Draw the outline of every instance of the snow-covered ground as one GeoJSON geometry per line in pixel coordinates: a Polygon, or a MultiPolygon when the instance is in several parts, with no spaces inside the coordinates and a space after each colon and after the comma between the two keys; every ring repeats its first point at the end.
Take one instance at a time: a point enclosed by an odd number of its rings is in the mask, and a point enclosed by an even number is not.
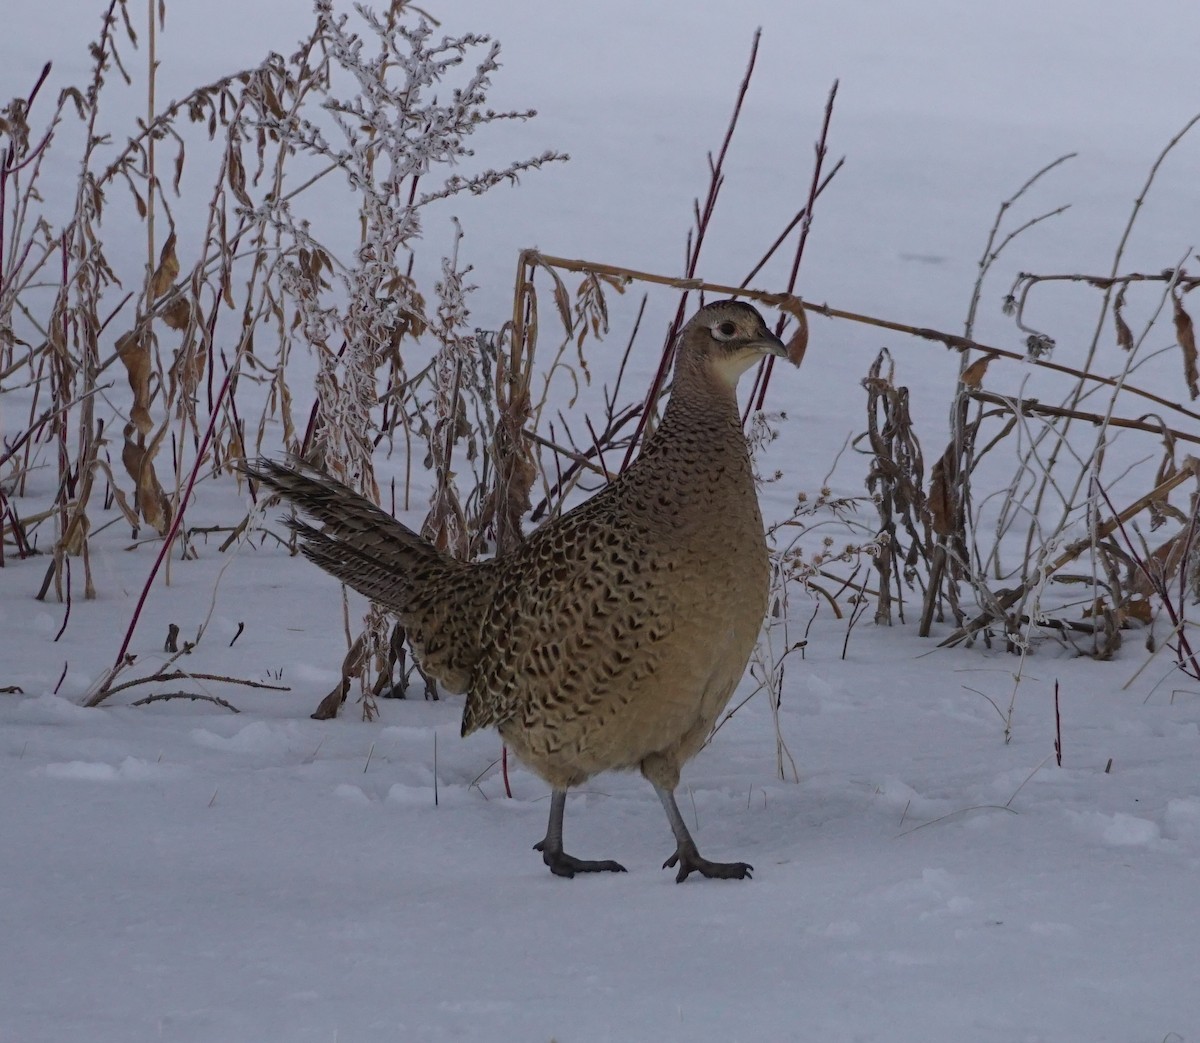
{"type": "MultiPolygon", "coordinates": [[[[289,693],[210,686],[243,712],[185,701],[84,710],[77,703],[114,656],[156,548],[127,552],[115,528],[93,544],[99,600],[75,603],[62,641],[63,606],[34,601],[46,560],[10,561],[0,573],[0,683],[25,693],[0,695],[0,1042],[37,1041],[744,1040],[1154,1043],[1199,1039],[1200,695],[1161,658],[1125,687],[1146,656],[1135,633],[1113,663],[1071,658],[1048,644],[1024,666],[1008,745],[998,711],[973,688],[1007,709],[1018,661],[995,650],[935,650],[909,627],[856,626],[843,659],[844,623],[819,615],[803,659],[789,659],[779,724],[801,782],[778,780],[775,727],[765,698],[751,700],[686,771],[681,804],[707,857],[753,862],[753,882],[674,881],[658,868],[673,842],[653,790],[637,776],[598,777],[568,803],[567,848],[581,857],[618,858],[629,874],[558,880],[531,850],[549,810],[545,785],[517,765],[505,799],[493,733],[458,740],[459,700],[384,702],[381,722],[313,722],[307,716],[333,684],[345,645],[339,592],[316,569],[275,550],[241,549],[234,568],[213,548],[157,584],[132,650],[153,663],[169,621],[191,634],[216,604],[195,669],[290,686],[289,693]],[[1055,680],[1061,689],[1063,766],[1053,759],[1055,680]]],[[[997,274],[980,319],[980,338],[1019,348],[1018,334],[996,306],[1016,270],[1104,272],[1153,157],[1200,107],[1190,83],[1200,25],[1195,4],[1016,0],[1003,4],[840,2],[497,4],[476,0],[430,8],[453,30],[491,31],[506,45],[493,103],[537,106],[542,117],[494,136],[502,158],[558,147],[573,159],[460,208],[475,279],[474,319],[493,329],[506,318],[519,248],[678,272],[692,196],[704,189],[705,153],[719,142],[755,25],[765,28],[760,58],[702,275],[736,283],[803,199],[825,93],[841,79],[830,150],[848,161],[818,208],[799,290],[813,301],[958,331],[997,203],[1058,154],[1080,154],[1035,189],[1025,217],[1070,201],[1071,211],[1028,232],[997,274]]],[[[881,344],[893,348],[933,456],[954,372],[945,349],[816,318],[804,368],[775,374],[772,404],[790,414],[775,450],[786,477],[763,491],[767,515],[779,517],[800,487],[815,491],[848,434],[863,427],[862,375],[881,344]]],[[[169,5],[161,96],[292,45],[309,19],[304,2],[169,5]]],[[[25,92],[45,58],[55,59],[54,87],[80,79],[98,14],[84,0],[6,0],[0,50],[0,96],[25,92]]],[[[1126,268],[1160,271],[1200,245],[1199,144],[1186,140],[1165,165],[1130,245],[1126,268]]],[[[1096,313],[1088,289],[1045,295],[1037,320],[1062,335],[1061,362],[1096,313]]],[[[230,515],[234,492],[201,488],[196,521],[230,515]]],[[[837,493],[861,492],[856,464],[835,473],[837,493]]],[[[4,434],[21,426],[0,394],[4,434]]],[[[450,240],[448,227],[426,229],[433,249],[450,240]]],[[[782,285],[784,262],[756,283],[782,285]]]]}

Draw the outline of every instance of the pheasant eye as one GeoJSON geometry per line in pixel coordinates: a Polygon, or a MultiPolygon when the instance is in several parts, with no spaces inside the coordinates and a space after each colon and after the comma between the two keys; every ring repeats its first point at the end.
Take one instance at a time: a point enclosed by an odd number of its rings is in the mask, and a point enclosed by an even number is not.
{"type": "Polygon", "coordinates": [[[718,340],[729,340],[736,334],[737,330],[735,324],[730,321],[725,321],[716,326],[713,331],[718,340]]]}

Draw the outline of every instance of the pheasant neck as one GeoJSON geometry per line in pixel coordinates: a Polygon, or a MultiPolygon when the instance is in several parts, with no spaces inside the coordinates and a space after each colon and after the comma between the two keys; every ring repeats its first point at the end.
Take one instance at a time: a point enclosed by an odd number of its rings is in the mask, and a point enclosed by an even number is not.
{"type": "Polygon", "coordinates": [[[735,389],[706,368],[697,366],[678,366],[670,398],[661,422],[645,451],[661,451],[671,446],[683,449],[690,455],[699,449],[709,459],[731,453],[742,458],[747,457],[747,444],[741,428],[741,421],[735,389]]]}

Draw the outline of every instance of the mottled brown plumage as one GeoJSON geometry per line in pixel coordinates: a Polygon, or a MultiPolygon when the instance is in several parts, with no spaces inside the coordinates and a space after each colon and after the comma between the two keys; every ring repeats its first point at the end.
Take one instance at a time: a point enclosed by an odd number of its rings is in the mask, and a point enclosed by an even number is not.
{"type": "Polygon", "coordinates": [[[530,534],[513,553],[471,565],[450,558],[351,489],[303,468],[262,461],[246,469],[325,527],[294,521],[306,557],[399,617],[425,670],[453,692],[466,692],[462,734],[493,725],[514,752],[553,787],[549,828],[538,848],[555,874],[623,869],[613,861],[581,861],[562,852],[562,820],[566,791],[601,771],[638,768],[655,787],[670,819],[678,849],[665,865],[679,865],[678,881],[693,871],[712,877],[745,877],[752,868],[744,863],[715,863],[699,857],[672,795],[683,764],[698,752],[745,670],[765,613],[769,576],[763,527],[735,392],[739,374],[765,354],[786,354],[754,307],[725,300],[705,307],[686,325],[677,345],[673,390],[661,423],[632,466],[589,501],[530,534]]]}

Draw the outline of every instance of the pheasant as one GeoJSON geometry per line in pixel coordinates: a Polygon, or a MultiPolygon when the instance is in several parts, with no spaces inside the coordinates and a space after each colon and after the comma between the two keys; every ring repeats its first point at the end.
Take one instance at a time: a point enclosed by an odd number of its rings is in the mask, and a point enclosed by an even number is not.
{"type": "Polygon", "coordinates": [[[509,748],[553,789],[547,832],[535,848],[554,875],[625,870],[616,861],[575,859],[563,849],[563,820],[567,791],[604,770],[638,769],[653,786],[667,814],[677,847],[662,868],[679,866],[676,877],[747,878],[753,867],[743,862],[714,862],[701,857],[674,799],[682,766],[699,751],[745,670],[765,614],[769,582],[768,556],[747,443],[741,427],[735,386],[741,374],[764,355],[786,356],[785,347],[749,304],[730,300],[705,305],[686,325],[677,341],[672,392],[661,422],[631,466],[588,501],[535,530],[512,552],[472,564],[453,559],[348,487],[307,467],[261,459],[243,469],[321,525],[292,519],[305,557],[399,617],[423,669],[451,692],[466,693],[462,735],[493,725],[509,748]]]}

